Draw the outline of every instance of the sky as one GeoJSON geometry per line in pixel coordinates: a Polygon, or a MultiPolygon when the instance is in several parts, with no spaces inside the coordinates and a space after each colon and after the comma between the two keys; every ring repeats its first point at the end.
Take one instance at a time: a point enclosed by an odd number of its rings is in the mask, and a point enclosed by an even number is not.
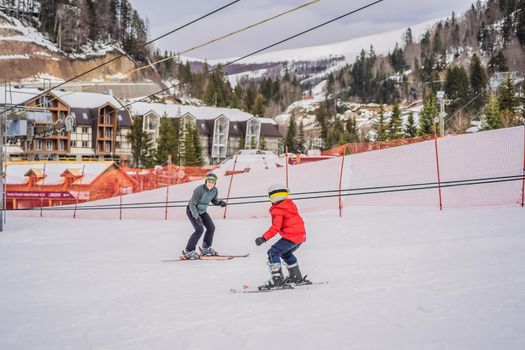
{"type": "MultiPolygon", "coordinates": [[[[386,0],[369,8],[271,49],[278,50],[328,44],[348,40],[354,38],[407,27],[430,20],[449,16],[454,11],[457,15],[465,12],[474,0],[444,0],[440,1],[426,0],[386,0]]],[[[189,52],[186,56],[207,59],[237,57],[274,43],[295,34],[373,2],[369,0],[350,1],[346,0],[322,0],[307,7],[229,38],[200,49],[189,52]]],[[[175,33],[155,44],[158,49],[176,52],[183,52],[203,43],[312,1],[312,0],[243,0],[201,21],[175,33]]],[[[229,3],[234,0],[177,1],[167,0],[129,0],[143,18],[148,20],[151,38],[161,35],[216,9],[229,3]]]]}

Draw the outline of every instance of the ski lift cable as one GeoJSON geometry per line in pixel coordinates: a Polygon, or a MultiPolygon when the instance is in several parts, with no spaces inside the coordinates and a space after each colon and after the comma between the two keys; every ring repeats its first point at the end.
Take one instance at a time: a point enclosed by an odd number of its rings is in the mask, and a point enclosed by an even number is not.
{"type": "MultiPolygon", "coordinates": [[[[385,0],[377,0],[357,9],[351,11],[315,26],[291,36],[269,45],[262,48],[254,51],[241,57],[226,63],[222,66],[225,67],[231,65],[249,57],[271,48],[291,40],[327,25],[339,20],[343,18],[362,11],[366,9],[384,1],[385,0]]],[[[187,81],[183,81],[172,85],[140,99],[132,102],[124,106],[123,108],[127,108],[134,104],[145,100],[158,94],[179,86],[183,84],[187,83],[187,81]]],[[[213,68],[215,69],[210,70],[210,73],[214,72],[218,68],[213,68]]]]}
{"type": "MultiPolygon", "coordinates": [[[[447,181],[438,183],[434,182],[414,184],[383,186],[358,188],[342,190],[341,197],[388,193],[403,192],[441,188],[466,186],[519,181],[523,181],[523,175],[506,176],[447,181]]],[[[142,203],[112,204],[104,205],[86,206],[78,207],[77,210],[104,210],[121,209],[147,209],[166,208],[166,202],[144,202],[142,203]]],[[[330,191],[318,191],[298,193],[292,194],[295,201],[338,197],[339,194],[329,194],[340,190],[332,190],[330,191]],[[313,196],[302,197],[298,195],[308,195],[313,193],[313,196]]],[[[227,205],[243,205],[250,204],[267,203],[266,195],[255,196],[235,197],[229,199],[234,200],[254,198],[265,198],[264,200],[244,201],[229,203],[227,205]]],[[[168,205],[167,207],[174,208],[183,208],[187,206],[187,200],[183,201],[171,201],[167,203],[185,203],[183,204],[168,205]]],[[[48,207],[43,210],[67,211],[74,210],[74,208],[64,207],[48,207]]],[[[11,209],[11,211],[24,211],[39,210],[42,208],[29,208],[25,209],[11,209]]]]}
{"type": "MultiPolygon", "coordinates": [[[[236,35],[283,16],[297,11],[312,5],[321,1],[322,0],[314,0],[283,12],[250,25],[224,35],[200,44],[191,48],[156,61],[128,71],[122,74],[126,77],[132,74],[148,68],[150,68],[158,64],[175,58],[175,57],[184,55],[201,48],[208,46],[212,44],[236,35]]],[[[101,81],[83,86],[87,89],[93,88],[104,83],[104,81],[101,81]]],[[[71,92],[60,96],[61,97],[71,95],[76,93],[76,90],[71,92]]],[[[49,101],[45,101],[48,103],[59,98],[55,97],[49,101]]]]}
{"type": "MultiPolygon", "coordinates": [[[[144,47],[149,45],[155,42],[187,27],[210,16],[227,8],[242,0],[235,0],[197,18],[178,27],[164,34],[149,41],[140,47],[144,47]]],[[[33,99],[38,98],[45,95],[53,90],[58,88],[79,78],[111,63],[127,55],[127,53],[123,53],[86,71],[85,71],[59,84],[44,91],[37,96],[23,102],[22,105],[33,99]]],[[[3,112],[6,113],[14,109],[17,106],[13,106],[3,112]]]]}

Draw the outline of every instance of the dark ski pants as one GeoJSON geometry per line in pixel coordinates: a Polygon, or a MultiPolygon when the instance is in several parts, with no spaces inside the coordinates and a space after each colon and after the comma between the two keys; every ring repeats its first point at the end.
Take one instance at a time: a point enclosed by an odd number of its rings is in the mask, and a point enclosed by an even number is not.
{"type": "Polygon", "coordinates": [[[204,227],[206,228],[206,232],[204,236],[203,242],[203,246],[208,247],[212,246],[213,239],[215,228],[215,226],[211,218],[208,213],[199,214],[202,220],[202,224],[194,218],[188,206],[186,210],[187,215],[195,230],[192,235],[191,235],[186,247],[186,251],[191,251],[195,250],[198,242],[202,235],[204,231],[204,227]]]}
{"type": "Polygon", "coordinates": [[[295,243],[283,238],[282,238],[272,246],[268,252],[268,259],[270,263],[281,263],[280,258],[289,266],[293,265],[297,263],[297,258],[292,254],[300,247],[301,243],[295,243]]]}

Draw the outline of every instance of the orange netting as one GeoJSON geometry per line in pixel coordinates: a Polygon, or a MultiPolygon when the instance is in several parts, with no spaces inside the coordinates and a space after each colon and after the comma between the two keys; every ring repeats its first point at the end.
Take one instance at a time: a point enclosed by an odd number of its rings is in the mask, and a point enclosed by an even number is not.
{"type": "Polygon", "coordinates": [[[387,141],[373,142],[350,143],[346,144],[321,152],[322,156],[337,156],[342,155],[345,151],[345,147],[347,153],[354,154],[385,149],[389,148],[394,147],[426,141],[433,139],[435,137],[432,135],[424,135],[419,137],[399,139],[387,141]]]}
{"type": "Polygon", "coordinates": [[[184,183],[194,181],[205,177],[207,173],[208,173],[217,167],[216,166],[200,167],[177,166],[172,165],[162,167],[158,167],[151,169],[146,169],[124,168],[121,170],[128,176],[134,180],[133,192],[137,192],[165,187],[169,185],[184,183]]]}

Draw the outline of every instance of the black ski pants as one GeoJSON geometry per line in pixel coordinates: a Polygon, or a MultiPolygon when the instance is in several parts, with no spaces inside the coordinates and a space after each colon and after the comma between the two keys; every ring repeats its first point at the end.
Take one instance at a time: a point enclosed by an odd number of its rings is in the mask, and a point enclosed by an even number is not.
{"type": "Polygon", "coordinates": [[[197,244],[203,233],[206,227],[206,232],[204,236],[203,243],[203,247],[208,247],[212,246],[215,226],[211,218],[208,213],[199,214],[202,222],[194,218],[188,206],[186,210],[187,215],[195,230],[190,237],[186,247],[186,251],[191,251],[196,249],[197,244]]]}

